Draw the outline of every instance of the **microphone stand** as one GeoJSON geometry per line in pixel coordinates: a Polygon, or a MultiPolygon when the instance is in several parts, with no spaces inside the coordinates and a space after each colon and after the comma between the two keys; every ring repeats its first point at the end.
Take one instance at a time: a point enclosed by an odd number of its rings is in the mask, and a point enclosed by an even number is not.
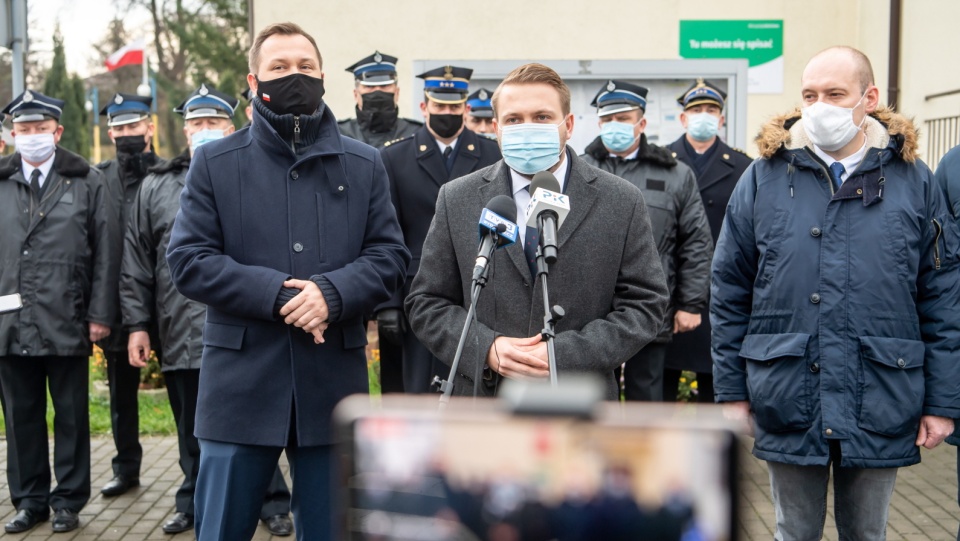
{"type": "Polygon", "coordinates": [[[494,242],[490,244],[489,251],[484,255],[488,263],[483,269],[482,273],[472,283],[470,304],[458,344],[447,379],[441,381],[439,376],[435,376],[432,385],[441,391],[440,403],[441,409],[445,407],[449,401],[453,391],[454,385],[453,381],[456,376],[465,344],[476,310],[476,304],[482,289],[486,285],[490,259],[498,246],[499,233],[492,231],[494,242]]]}
{"type": "MultiPolygon", "coordinates": [[[[556,356],[554,340],[555,336],[555,323],[564,317],[565,313],[561,306],[557,305],[551,307],[549,299],[549,290],[548,283],[549,265],[544,254],[543,243],[543,216],[538,218],[539,237],[542,243],[537,249],[537,276],[543,277],[541,281],[544,313],[544,324],[541,334],[546,340],[547,344],[548,364],[550,383],[552,387],[558,387],[558,382],[556,356]]],[[[554,251],[553,260],[557,259],[554,251]]]]}

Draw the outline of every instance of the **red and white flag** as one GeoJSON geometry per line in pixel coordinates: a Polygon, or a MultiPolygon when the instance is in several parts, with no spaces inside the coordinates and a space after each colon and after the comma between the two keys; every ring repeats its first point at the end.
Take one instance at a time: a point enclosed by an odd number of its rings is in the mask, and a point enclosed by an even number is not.
{"type": "Polygon", "coordinates": [[[105,65],[109,72],[126,65],[142,65],[144,60],[145,46],[145,41],[141,38],[126,45],[109,56],[105,61],[105,65]]]}

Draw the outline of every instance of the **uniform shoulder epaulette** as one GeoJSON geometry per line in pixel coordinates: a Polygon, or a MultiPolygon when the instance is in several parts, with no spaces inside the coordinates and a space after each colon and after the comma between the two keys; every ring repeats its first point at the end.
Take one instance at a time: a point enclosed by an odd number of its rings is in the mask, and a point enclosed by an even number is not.
{"type": "Polygon", "coordinates": [[[413,135],[410,135],[403,137],[385,142],[382,146],[387,147],[404,140],[409,139],[413,137],[413,135]]]}

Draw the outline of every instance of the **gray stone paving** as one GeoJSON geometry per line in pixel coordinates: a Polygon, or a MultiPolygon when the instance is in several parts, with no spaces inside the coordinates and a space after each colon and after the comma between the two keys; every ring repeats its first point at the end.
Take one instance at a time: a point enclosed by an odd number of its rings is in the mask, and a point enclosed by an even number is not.
{"type": "MultiPolygon", "coordinates": [[[[92,440],[92,474],[94,495],[81,514],[82,528],[68,534],[53,534],[48,522],[25,534],[13,535],[0,533],[0,538],[14,540],[92,541],[97,540],[160,540],[185,541],[195,539],[191,532],[173,536],[162,533],[160,526],[172,512],[175,492],[180,482],[176,438],[170,437],[143,437],[144,457],[141,486],[125,495],[114,498],[102,498],[98,489],[112,477],[110,462],[113,453],[112,440],[100,436],[92,440]]],[[[959,512],[957,506],[956,448],[942,445],[933,451],[922,450],[922,464],[900,470],[890,513],[888,540],[920,540],[951,541],[956,539],[959,512]]],[[[745,453],[744,464],[741,476],[742,509],[740,531],[742,541],[773,539],[774,514],[770,498],[767,471],[763,463],[745,453]]],[[[9,499],[5,475],[0,474],[0,522],[4,523],[15,514],[9,499]]],[[[831,505],[824,536],[824,540],[837,541],[831,505]]],[[[271,536],[261,524],[254,539],[260,541],[285,539],[271,536]]],[[[6,444],[0,441],[0,464],[5,472],[6,462],[6,444]]],[[[751,442],[746,441],[743,448],[748,449],[751,442]]],[[[282,465],[287,472],[285,460],[282,465]]]]}

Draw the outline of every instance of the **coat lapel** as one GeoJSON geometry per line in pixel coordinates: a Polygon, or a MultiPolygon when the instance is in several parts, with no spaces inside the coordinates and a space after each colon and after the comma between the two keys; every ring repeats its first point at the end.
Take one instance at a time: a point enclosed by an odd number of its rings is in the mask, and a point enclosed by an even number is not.
{"type": "Polygon", "coordinates": [[[705,172],[702,178],[698,178],[698,186],[701,191],[725,179],[734,172],[734,164],[731,158],[731,149],[721,141],[719,141],[713,155],[705,168],[705,172]]]}
{"type": "Polygon", "coordinates": [[[449,175],[449,179],[454,179],[472,173],[480,157],[479,145],[476,133],[464,128],[457,142],[456,156],[453,166],[449,175]]]}
{"type": "Polygon", "coordinates": [[[448,174],[441,154],[435,140],[425,126],[416,132],[415,139],[415,149],[417,161],[420,167],[428,173],[437,186],[442,186],[448,179],[448,174]]]}
{"type": "Polygon", "coordinates": [[[569,176],[566,180],[565,192],[569,197],[570,211],[558,231],[558,248],[562,248],[565,242],[570,238],[586,217],[595,203],[598,196],[596,187],[592,184],[596,177],[595,171],[585,162],[576,156],[576,154],[568,149],[567,156],[571,161],[571,167],[569,176]]]}
{"type": "MultiPolygon", "coordinates": [[[[506,195],[513,200],[512,187],[512,181],[509,167],[501,160],[496,167],[492,168],[484,177],[488,181],[479,188],[478,195],[477,207],[481,209],[494,197],[498,195],[506,195]]],[[[521,239],[504,249],[516,268],[525,278],[529,278],[530,272],[526,262],[521,239]]],[[[526,217],[518,216],[518,222],[526,217]]]]}

